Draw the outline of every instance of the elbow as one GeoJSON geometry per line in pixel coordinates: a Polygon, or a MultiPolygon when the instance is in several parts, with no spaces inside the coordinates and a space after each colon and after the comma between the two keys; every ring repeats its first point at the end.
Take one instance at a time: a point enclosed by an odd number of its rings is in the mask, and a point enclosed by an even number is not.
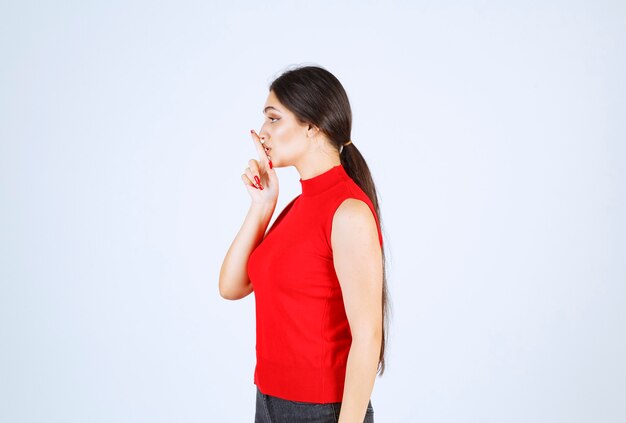
{"type": "Polygon", "coordinates": [[[219,289],[219,293],[222,298],[228,300],[232,301],[241,299],[245,297],[253,291],[251,283],[248,283],[244,288],[240,289],[228,289],[220,282],[219,289]]]}
{"type": "Polygon", "coordinates": [[[219,294],[223,299],[230,300],[234,300],[236,299],[232,292],[233,291],[228,289],[223,285],[225,285],[220,279],[219,288],[219,294]]]}
{"type": "Polygon", "coordinates": [[[222,298],[227,300],[231,300],[235,299],[233,293],[233,282],[223,267],[220,271],[219,278],[218,288],[219,294],[222,298]]]}
{"type": "Polygon", "coordinates": [[[228,300],[232,300],[232,298],[230,294],[227,291],[223,290],[220,286],[219,292],[220,296],[224,299],[228,300]]]}
{"type": "Polygon", "coordinates": [[[220,275],[218,286],[219,295],[224,299],[230,300],[232,296],[231,295],[231,294],[227,288],[227,284],[224,278],[220,275]]]}
{"type": "Polygon", "coordinates": [[[356,331],[352,332],[352,342],[356,344],[369,345],[375,344],[379,346],[382,341],[382,331],[377,329],[373,329],[369,330],[356,331]]]}

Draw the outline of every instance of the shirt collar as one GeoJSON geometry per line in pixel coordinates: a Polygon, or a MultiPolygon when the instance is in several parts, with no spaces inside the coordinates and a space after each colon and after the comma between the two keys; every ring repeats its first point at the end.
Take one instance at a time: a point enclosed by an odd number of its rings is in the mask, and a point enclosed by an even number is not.
{"type": "Polygon", "coordinates": [[[327,190],[349,177],[341,163],[313,177],[303,180],[301,177],[299,180],[301,184],[302,192],[302,196],[309,196],[318,194],[327,190]]]}

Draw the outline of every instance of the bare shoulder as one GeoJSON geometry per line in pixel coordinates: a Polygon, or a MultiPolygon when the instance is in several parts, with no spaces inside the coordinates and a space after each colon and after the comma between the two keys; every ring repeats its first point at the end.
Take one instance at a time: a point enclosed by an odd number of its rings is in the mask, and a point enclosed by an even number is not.
{"type": "Polygon", "coordinates": [[[335,210],[334,220],[348,220],[353,218],[366,220],[371,217],[373,217],[370,209],[367,203],[361,199],[353,198],[347,198],[342,201],[338,208],[335,210]]]}
{"type": "Polygon", "coordinates": [[[346,198],[339,206],[336,210],[332,222],[331,240],[334,245],[340,240],[350,240],[352,244],[356,242],[360,243],[369,240],[375,240],[377,243],[378,237],[376,223],[373,213],[369,206],[365,201],[354,198],[346,198]]]}

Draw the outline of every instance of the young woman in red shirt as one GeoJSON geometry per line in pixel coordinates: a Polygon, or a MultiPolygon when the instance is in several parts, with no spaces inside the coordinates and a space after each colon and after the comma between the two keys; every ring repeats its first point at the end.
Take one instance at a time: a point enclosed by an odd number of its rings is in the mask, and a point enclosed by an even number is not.
{"type": "Polygon", "coordinates": [[[351,138],[352,114],[346,91],[336,77],[324,68],[316,66],[304,66],[287,70],[271,83],[263,111],[265,119],[259,132],[250,131],[259,159],[250,159],[241,178],[251,198],[250,209],[225,258],[220,271],[219,289],[222,297],[232,300],[242,299],[254,291],[256,320],[256,364],[253,381],[257,389],[255,423],[307,422],[334,423],[373,422],[374,411],[370,399],[376,375],[384,373],[389,304],[385,271],[385,261],[378,200],[374,183],[366,162],[351,138]],[[300,175],[301,193],[289,202],[266,233],[277,202],[279,187],[276,169],[294,165],[300,175]]]}

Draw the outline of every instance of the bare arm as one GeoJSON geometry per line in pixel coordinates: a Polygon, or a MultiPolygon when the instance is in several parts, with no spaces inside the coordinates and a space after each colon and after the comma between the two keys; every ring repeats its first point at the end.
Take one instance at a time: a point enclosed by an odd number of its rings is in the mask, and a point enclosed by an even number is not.
{"type": "Polygon", "coordinates": [[[332,241],[334,264],[342,290],[346,312],[352,335],[352,342],[348,357],[341,412],[338,421],[344,423],[363,422],[367,407],[374,385],[382,339],[382,249],[379,241],[376,223],[367,203],[356,199],[347,199],[339,207],[333,219],[332,234],[332,241]]]}
{"type": "Polygon", "coordinates": [[[219,288],[220,294],[223,298],[231,300],[238,300],[250,294],[253,290],[247,274],[247,265],[250,254],[263,239],[266,229],[270,221],[274,211],[275,205],[254,204],[252,203],[240,229],[227,252],[221,267],[219,279],[219,288]]]}
{"type": "Polygon", "coordinates": [[[253,289],[247,273],[247,266],[250,255],[263,238],[276,206],[278,195],[278,178],[274,169],[269,164],[269,159],[258,135],[251,130],[252,138],[259,155],[259,160],[249,159],[249,165],[241,177],[252,199],[251,205],[240,229],[228,250],[221,267],[219,277],[219,291],[221,296],[226,299],[233,300],[241,299],[251,293],[253,289]]]}

